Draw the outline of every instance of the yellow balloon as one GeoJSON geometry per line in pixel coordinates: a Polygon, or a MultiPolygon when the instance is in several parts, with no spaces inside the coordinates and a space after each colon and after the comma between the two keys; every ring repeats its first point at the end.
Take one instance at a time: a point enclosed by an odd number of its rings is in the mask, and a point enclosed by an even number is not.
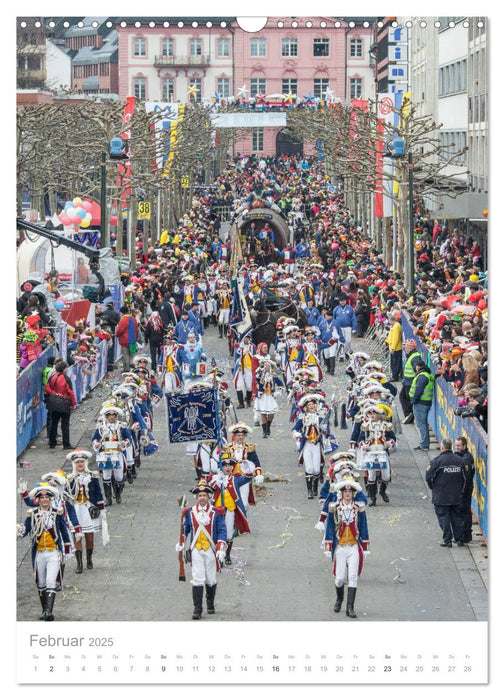
{"type": "Polygon", "coordinates": [[[74,206],[75,206],[82,203],[82,199],[79,197],[77,197],[73,199],[73,202],[74,206]]]}
{"type": "Polygon", "coordinates": [[[80,224],[81,229],[82,228],[86,228],[89,227],[90,223],[90,221],[86,219],[83,219],[80,224]]]}

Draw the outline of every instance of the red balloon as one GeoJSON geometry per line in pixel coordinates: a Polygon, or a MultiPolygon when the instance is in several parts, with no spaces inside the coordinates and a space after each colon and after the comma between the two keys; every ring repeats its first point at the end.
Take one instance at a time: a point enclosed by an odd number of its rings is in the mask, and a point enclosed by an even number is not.
{"type": "Polygon", "coordinates": [[[118,217],[113,215],[113,216],[110,217],[110,225],[113,226],[117,226],[118,221],[118,217]]]}
{"type": "Polygon", "coordinates": [[[90,201],[84,200],[81,205],[81,206],[86,212],[90,212],[92,207],[92,205],[90,201]]]}

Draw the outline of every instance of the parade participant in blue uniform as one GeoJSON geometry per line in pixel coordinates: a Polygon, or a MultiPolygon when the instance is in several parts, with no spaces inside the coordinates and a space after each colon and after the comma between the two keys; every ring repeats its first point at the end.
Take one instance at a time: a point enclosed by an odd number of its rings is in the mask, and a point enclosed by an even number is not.
{"type": "Polygon", "coordinates": [[[219,339],[225,336],[229,325],[232,300],[231,290],[230,289],[228,280],[222,279],[220,282],[219,286],[216,290],[217,304],[217,322],[219,329],[219,339]]]}
{"type": "Polygon", "coordinates": [[[285,380],[285,385],[289,387],[297,370],[301,367],[303,356],[302,344],[298,336],[299,329],[297,325],[293,325],[284,327],[285,347],[285,366],[283,367],[285,380]]]}
{"type": "Polygon", "coordinates": [[[345,374],[353,381],[359,376],[366,373],[366,371],[364,368],[366,364],[370,360],[370,356],[366,353],[362,351],[357,351],[352,354],[351,363],[347,368],[345,374]]]}
{"type": "Polygon", "coordinates": [[[236,460],[226,453],[221,454],[221,469],[211,479],[209,483],[214,490],[212,500],[214,505],[225,509],[226,540],[227,546],[225,560],[225,564],[231,564],[231,552],[235,529],[241,534],[250,533],[250,526],[247,517],[246,508],[241,496],[240,489],[246,483],[251,481],[252,475],[244,475],[236,476],[232,474],[236,464],[236,460]]]}
{"type": "Polygon", "coordinates": [[[65,558],[70,556],[71,546],[70,538],[62,512],[53,506],[50,499],[58,497],[58,491],[45,482],[41,482],[30,491],[28,495],[37,505],[28,511],[24,524],[17,524],[17,537],[24,537],[30,534],[32,541],[31,552],[32,564],[35,574],[35,578],[42,609],[42,613],[39,619],[46,621],[54,620],[53,610],[57,587],[62,581],[62,573],[61,566],[65,558]]]}
{"type": "MultiPolygon", "coordinates": [[[[229,427],[229,434],[231,438],[231,442],[226,443],[223,448],[224,452],[230,455],[236,462],[233,472],[234,476],[254,476],[253,484],[261,484],[264,479],[262,472],[261,464],[256,449],[256,445],[250,441],[246,441],[247,437],[253,432],[252,428],[244,423],[242,420],[229,427]]],[[[251,482],[247,480],[240,489],[243,502],[252,505],[256,504],[254,492],[250,487],[251,482]]]]}
{"type": "Polygon", "coordinates": [[[367,471],[367,489],[370,506],[376,506],[377,484],[377,476],[379,471],[381,476],[380,491],[383,501],[388,503],[390,499],[386,492],[388,484],[391,480],[391,469],[389,455],[389,450],[396,445],[396,437],[389,420],[392,414],[390,407],[385,404],[379,403],[367,408],[364,413],[364,418],[361,424],[357,443],[361,451],[362,462],[358,463],[358,468],[367,471]]]}
{"type": "Polygon", "coordinates": [[[357,321],[354,310],[348,302],[348,297],[342,294],[339,298],[336,306],[333,311],[333,317],[342,333],[344,337],[344,349],[345,357],[341,356],[340,361],[348,360],[350,355],[351,342],[352,334],[356,333],[357,329],[357,321]]]}
{"type": "Polygon", "coordinates": [[[195,329],[194,323],[189,319],[188,311],[184,308],[181,313],[181,319],[177,323],[174,328],[173,333],[179,345],[183,345],[187,342],[188,336],[191,331],[194,333],[195,329]]]}
{"type": "Polygon", "coordinates": [[[103,420],[98,421],[95,431],[92,437],[92,446],[97,454],[96,458],[102,477],[107,507],[112,504],[112,488],[117,504],[121,503],[121,496],[124,486],[124,475],[127,465],[125,450],[131,444],[132,438],[130,430],[120,421],[124,416],[123,410],[111,402],[105,402],[100,411],[100,416],[103,420]],[[115,478],[112,483],[112,473],[115,478]]]}
{"type": "Polygon", "coordinates": [[[320,312],[316,306],[314,298],[309,298],[307,302],[305,310],[306,318],[306,327],[312,327],[317,326],[321,316],[320,312]]]}
{"type": "Polygon", "coordinates": [[[333,317],[331,313],[327,310],[325,317],[321,318],[318,325],[321,332],[320,337],[323,343],[322,350],[322,354],[327,370],[330,375],[334,375],[335,371],[336,358],[341,357],[344,350],[344,335],[338,323],[333,317]]]}
{"type": "Polygon", "coordinates": [[[187,337],[187,341],[182,350],[183,366],[182,364],[183,377],[185,381],[192,381],[203,376],[207,372],[202,370],[202,366],[207,360],[202,344],[197,341],[195,331],[190,331],[187,337]]]}
{"type": "MultiPolygon", "coordinates": [[[[68,489],[68,482],[67,477],[61,469],[55,472],[49,472],[42,475],[41,482],[47,483],[52,487],[57,490],[58,495],[52,498],[51,503],[53,507],[62,512],[68,532],[72,534],[74,542],[79,542],[83,537],[82,528],[79,522],[73,502],[68,489]]],[[[30,498],[27,489],[27,482],[20,478],[18,492],[26,505],[33,508],[36,504],[34,499],[30,498]]],[[[64,573],[65,564],[61,563],[62,573],[64,573]]],[[[58,584],[56,590],[61,590],[61,585],[58,584]]],[[[72,550],[76,548],[72,544],[72,550]]]]}
{"type": "Polygon", "coordinates": [[[256,353],[256,346],[252,343],[249,335],[245,335],[241,343],[235,343],[234,348],[234,355],[235,363],[233,377],[233,382],[237,393],[238,403],[237,409],[244,409],[246,400],[247,407],[251,406],[253,390],[253,374],[257,367],[257,362],[254,358],[256,353]]]}
{"type": "Polygon", "coordinates": [[[200,312],[200,308],[198,300],[194,299],[191,305],[188,305],[188,317],[190,321],[194,324],[194,328],[197,335],[200,339],[204,334],[203,324],[200,312]]]}
{"type": "MultiPolygon", "coordinates": [[[[325,461],[328,467],[327,476],[321,489],[319,495],[319,501],[323,504],[330,493],[334,492],[333,485],[344,477],[350,475],[354,480],[358,480],[359,474],[355,460],[355,455],[354,451],[338,451],[326,456],[325,461]]],[[[367,504],[367,498],[362,494],[363,498],[367,504]]]]}
{"type": "MultiPolygon", "coordinates": [[[[94,535],[106,522],[103,497],[99,483],[98,472],[90,472],[88,464],[92,453],[78,448],[67,455],[67,459],[72,465],[72,473],[68,475],[68,486],[69,492],[74,502],[78,518],[85,538],[86,552],[86,561],[87,569],[93,569],[92,555],[94,548],[94,535]]],[[[76,542],[77,575],[83,572],[82,552],[82,541],[76,542]]]]}
{"type": "Polygon", "coordinates": [[[333,567],[332,572],[335,578],[336,596],[334,611],[339,612],[343,604],[345,580],[348,576],[348,585],[346,615],[351,618],[356,618],[354,608],[358,579],[361,574],[364,560],[370,552],[369,547],[369,537],[365,505],[357,503],[355,497],[360,489],[359,484],[349,479],[344,479],[336,484],[336,489],[340,494],[337,500],[331,503],[327,520],[324,547],[325,554],[333,559],[333,567]]]}
{"type": "Polygon", "coordinates": [[[158,370],[161,375],[160,383],[163,390],[166,394],[173,393],[181,386],[182,380],[182,364],[183,362],[182,349],[178,344],[172,332],[168,331],[165,335],[165,343],[161,348],[158,370]]]}
{"type": "Polygon", "coordinates": [[[292,430],[292,434],[298,445],[299,455],[299,462],[304,468],[308,494],[308,499],[316,498],[318,494],[318,484],[324,460],[323,443],[323,433],[327,430],[324,406],[324,397],[319,394],[309,393],[302,397],[298,404],[300,411],[298,418],[292,430]]]}
{"type": "Polygon", "coordinates": [[[224,561],[226,548],[226,527],[222,508],[213,507],[209,500],[213,493],[213,488],[202,480],[195,489],[191,489],[191,493],[195,495],[197,500],[196,505],[183,512],[183,542],[177,541],[175,549],[178,553],[185,548],[185,541],[189,536],[189,545],[191,553],[192,575],[192,593],[194,609],[192,619],[201,619],[203,610],[203,594],[206,587],[207,613],[215,614],[215,599],[217,584],[216,575],[224,561]]]}

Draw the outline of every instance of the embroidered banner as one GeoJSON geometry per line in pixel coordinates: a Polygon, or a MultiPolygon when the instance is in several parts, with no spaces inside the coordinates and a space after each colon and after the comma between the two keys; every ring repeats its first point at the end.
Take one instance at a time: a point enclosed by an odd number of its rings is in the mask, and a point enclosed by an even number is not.
{"type": "Polygon", "coordinates": [[[216,440],[218,436],[218,406],[217,391],[213,389],[206,389],[183,394],[166,394],[169,443],[180,443],[193,441],[216,440]]]}

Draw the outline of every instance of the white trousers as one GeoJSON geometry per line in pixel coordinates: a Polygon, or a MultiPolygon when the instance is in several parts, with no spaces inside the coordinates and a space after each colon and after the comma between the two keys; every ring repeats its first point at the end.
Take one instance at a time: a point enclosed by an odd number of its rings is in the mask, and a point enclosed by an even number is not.
{"type": "Polygon", "coordinates": [[[249,368],[244,368],[243,371],[238,372],[236,384],[236,391],[252,391],[252,372],[249,368]]]}
{"type": "Polygon", "coordinates": [[[344,338],[344,352],[347,354],[349,351],[351,346],[352,332],[352,331],[351,327],[343,327],[341,328],[344,338]]]}
{"type": "Polygon", "coordinates": [[[164,376],[163,388],[165,393],[171,393],[175,392],[177,388],[177,379],[176,375],[172,372],[166,372],[164,376]]]}
{"type": "Polygon", "coordinates": [[[319,443],[314,443],[306,442],[303,448],[302,453],[304,464],[305,474],[311,476],[319,476],[321,469],[321,449],[319,443]]]}
{"type": "Polygon", "coordinates": [[[124,461],[125,460],[121,459],[117,462],[103,462],[102,474],[103,482],[106,483],[110,482],[112,477],[112,471],[114,472],[114,476],[116,483],[122,483],[124,476],[124,461]]]}
{"type": "Polygon", "coordinates": [[[218,582],[216,578],[217,568],[216,558],[211,546],[206,550],[199,550],[195,547],[191,550],[192,570],[192,575],[191,584],[194,586],[202,586],[206,584],[210,586],[214,585],[218,582]]]}
{"type": "Polygon", "coordinates": [[[226,510],[225,517],[225,521],[227,534],[226,536],[228,541],[232,540],[234,533],[235,515],[235,511],[226,510]]]}
{"type": "Polygon", "coordinates": [[[49,550],[38,551],[36,554],[35,563],[37,574],[37,585],[39,589],[55,589],[57,584],[57,578],[60,568],[61,553],[59,549],[49,550]]]}
{"type": "Polygon", "coordinates": [[[377,476],[378,471],[381,471],[381,477],[383,482],[390,482],[391,479],[390,464],[387,464],[387,466],[381,470],[373,469],[368,470],[368,475],[367,479],[368,483],[372,483],[372,484],[376,482],[377,476]]]}
{"type": "Polygon", "coordinates": [[[342,546],[337,545],[335,554],[336,564],[335,586],[340,587],[344,585],[347,572],[348,572],[348,587],[357,587],[358,580],[359,554],[358,545],[346,545],[342,546]]]}

